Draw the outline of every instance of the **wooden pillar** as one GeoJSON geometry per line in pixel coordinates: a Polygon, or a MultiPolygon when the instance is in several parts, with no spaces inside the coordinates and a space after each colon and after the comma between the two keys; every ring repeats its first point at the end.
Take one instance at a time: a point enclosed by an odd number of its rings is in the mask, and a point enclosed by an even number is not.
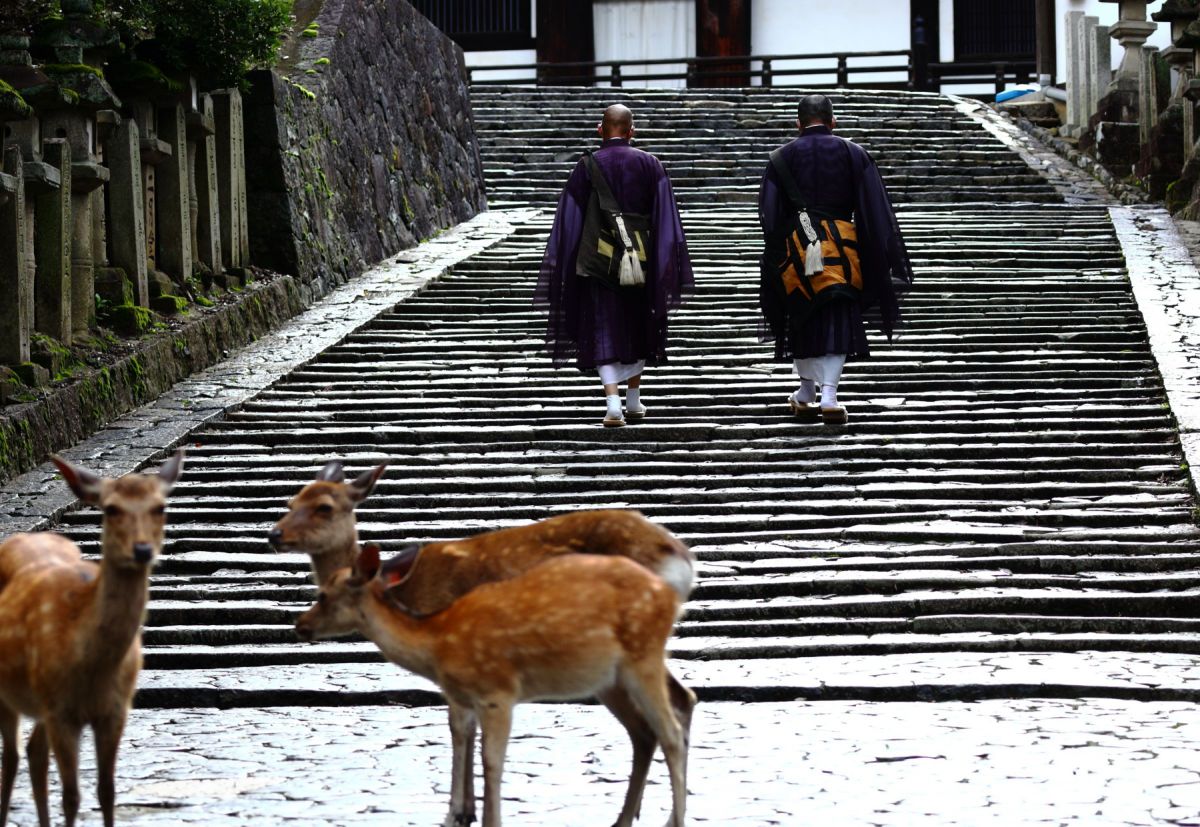
{"type": "MultiPolygon", "coordinates": [[[[557,0],[557,2],[537,2],[537,61],[541,63],[563,63],[589,61],[595,60],[595,41],[592,0],[557,0]]],[[[566,67],[559,69],[543,70],[538,83],[582,85],[581,76],[591,72],[576,67],[566,67]]]]}
{"type": "Polygon", "coordinates": [[[911,48],[913,52],[913,88],[919,90],[936,90],[938,84],[929,69],[929,64],[939,62],[940,58],[940,7],[939,0],[910,0],[910,26],[911,48]]]}
{"type": "Polygon", "coordinates": [[[1036,70],[1038,83],[1043,86],[1053,85],[1055,80],[1057,56],[1056,49],[1055,0],[1036,0],[1036,70]]]}
{"type": "MultiPolygon", "coordinates": [[[[703,57],[745,56],[751,54],[751,16],[752,0],[696,0],[696,56],[703,57]]],[[[744,60],[699,65],[692,85],[702,87],[740,87],[751,85],[747,71],[751,68],[749,61],[744,60]],[[739,72],[743,74],[719,74],[722,72],[739,72]]]]}

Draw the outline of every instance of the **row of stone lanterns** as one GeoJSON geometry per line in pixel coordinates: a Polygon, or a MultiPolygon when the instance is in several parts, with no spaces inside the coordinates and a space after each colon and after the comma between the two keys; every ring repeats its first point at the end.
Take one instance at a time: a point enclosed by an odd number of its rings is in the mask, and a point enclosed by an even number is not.
{"type": "Polygon", "coordinates": [[[109,309],[112,323],[127,334],[141,330],[150,310],[176,313],[187,297],[210,287],[233,287],[245,280],[248,252],[241,102],[236,88],[202,92],[193,78],[171,79],[148,64],[126,60],[108,64],[117,40],[93,20],[91,0],[62,0],[63,18],[39,28],[35,46],[51,58],[41,65],[32,63],[30,38],[24,34],[0,35],[0,151],[3,159],[0,192],[0,359],[28,384],[44,384],[53,364],[31,364],[31,337],[35,331],[67,345],[93,330],[98,296],[109,309]]]}
{"type": "Polygon", "coordinates": [[[1119,4],[1119,19],[1112,27],[1101,27],[1095,18],[1076,11],[1066,14],[1068,113],[1062,132],[1079,140],[1080,148],[1094,152],[1100,161],[1117,175],[1137,177],[1155,199],[1166,199],[1173,209],[1196,200],[1191,193],[1200,178],[1200,157],[1195,112],[1200,96],[1200,0],[1165,0],[1157,11],[1148,13],[1153,4],[1143,0],[1101,0],[1119,4]],[[1144,44],[1160,23],[1170,25],[1171,46],[1161,51],[1144,44]],[[1118,70],[1110,72],[1107,39],[1115,39],[1125,49],[1118,70]],[[1163,83],[1168,71],[1175,76],[1175,83],[1163,83]]]}

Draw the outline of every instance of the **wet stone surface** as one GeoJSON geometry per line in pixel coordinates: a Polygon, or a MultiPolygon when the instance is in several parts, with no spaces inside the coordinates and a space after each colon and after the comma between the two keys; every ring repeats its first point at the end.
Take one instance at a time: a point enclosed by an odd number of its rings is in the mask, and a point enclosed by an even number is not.
{"type": "MultiPolygon", "coordinates": [[[[406,250],[372,268],[369,272],[334,291],[276,330],[217,365],[177,384],[158,399],[111,423],[108,427],[61,454],[104,475],[117,476],[138,469],[163,450],[179,444],[186,435],[261,392],[273,382],[412,295],[450,266],[509,236],[515,226],[538,212],[520,209],[484,213],[412,249],[406,250]]],[[[6,484],[0,492],[0,537],[19,531],[46,530],[52,521],[77,502],[58,477],[54,467],[48,462],[6,484]]]]}
{"type": "MultiPolygon", "coordinates": [[[[1200,714],[1192,704],[1097,701],[1000,701],[936,704],[709,704],[698,707],[689,771],[689,823],[721,825],[1192,825],[1200,823],[1200,714]]],[[[134,711],[118,761],[118,823],[129,825],[355,824],[440,825],[448,803],[449,738],[442,708],[359,707],[353,708],[134,711]]],[[[505,775],[505,823],[527,827],[608,826],[619,809],[628,771],[628,745],[617,723],[600,707],[530,705],[518,707],[505,775]]],[[[665,821],[670,793],[664,764],[655,761],[640,824],[665,821]]],[[[17,779],[14,820],[17,827],[35,824],[25,770],[17,779]]],[[[91,756],[83,765],[84,823],[96,823],[91,756]]]]}

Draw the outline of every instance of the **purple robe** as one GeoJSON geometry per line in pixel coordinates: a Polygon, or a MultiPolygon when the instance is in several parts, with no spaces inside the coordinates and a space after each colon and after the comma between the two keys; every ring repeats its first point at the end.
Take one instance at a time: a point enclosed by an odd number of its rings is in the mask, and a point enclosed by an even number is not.
{"type": "Polygon", "coordinates": [[[774,341],[777,359],[808,358],[832,354],[869,355],[863,318],[874,322],[890,339],[899,317],[899,299],[912,283],[912,269],[891,202],[874,160],[858,145],[834,135],[827,126],[810,126],[797,138],[783,148],[783,156],[814,220],[819,217],[854,221],[864,286],[858,301],[840,298],[821,304],[809,314],[797,301],[788,301],[773,267],[766,262],[783,258],[783,234],[794,211],[773,167],[768,164],[760,187],[759,214],[766,244],[761,264],[760,305],[764,318],[763,341],[774,341]]]}
{"type": "Polygon", "coordinates": [[[612,289],[596,279],[576,276],[576,260],[592,188],[582,159],[574,169],[559,200],[534,297],[535,305],[549,308],[548,349],[555,365],[574,364],[582,370],[591,370],[603,364],[644,361],[652,366],[666,362],[667,313],[681,305],[683,295],[694,290],[694,279],[678,211],[669,179],[660,162],[653,156],[629,145],[627,138],[606,139],[593,155],[622,210],[651,216],[652,252],[647,261],[645,287],[612,289]]]}

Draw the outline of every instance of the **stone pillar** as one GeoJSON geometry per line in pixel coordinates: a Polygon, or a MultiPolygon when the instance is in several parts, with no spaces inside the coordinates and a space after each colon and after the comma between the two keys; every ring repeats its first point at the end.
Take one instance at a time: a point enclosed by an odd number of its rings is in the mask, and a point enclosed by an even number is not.
{"type": "Polygon", "coordinates": [[[20,148],[14,144],[5,148],[3,156],[3,170],[11,190],[10,197],[0,209],[0,294],[6,298],[0,305],[0,364],[15,365],[29,361],[32,323],[32,287],[27,276],[23,161],[20,148]]]}
{"type": "Polygon", "coordinates": [[[44,141],[42,155],[45,162],[60,172],[60,187],[37,195],[35,202],[35,254],[36,266],[34,286],[34,326],[37,331],[69,345],[72,337],[71,270],[71,236],[73,225],[71,210],[71,146],[64,138],[44,141]]]}
{"type": "Polygon", "coordinates": [[[214,273],[221,272],[220,237],[216,167],[216,131],[211,95],[199,94],[195,96],[196,110],[187,114],[188,144],[188,157],[191,199],[191,221],[193,261],[196,267],[214,273]]]}
{"type": "Polygon", "coordinates": [[[1077,137],[1086,124],[1090,113],[1086,112],[1086,89],[1090,76],[1085,58],[1083,30],[1085,16],[1083,12],[1073,11],[1065,14],[1065,43],[1067,108],[1066,123],[1061,130],[1069,137],[1077,137]]]}
{"type": "Polygon", "coordinates": [[[1097,18],[1088,17],[1085,24],[1085,34],[1090,48],[1089,59],[1090,80],[1089,85],[1088,118],[1099,109],[1100,99],[1106,92],[1112,81],[1111,54],[1112,43],[1110,29],[1099,25],[1097,18]]]}
{"type": "Polygon", "coordinates": [[[196,197],[196,218],[195,223],[196,259],[215,274],[223,270],[221,246],[216,143],[216,134],[213,98],[206,93],[199,96],[197,111],[189,124],[189,130],[195,130],[194,189],[196,197]]]}
{"type": "Polygon", "coordinates": [[[1119,42],[1125,51],[1120,65],[1113,80],[1109,91],[1120,89],[1138,93],[1143,87],[1144,80],[1142,76],[1145,64],[1141,49],[1146,40],[1157,29],[1157,24],[1147,19],[1147,0],[1101,0],[1101,2],[1119,3],[1119,18],[1117,23],[1110,27],[1111,37],[1119,42]]]}
{"type": "Polygon", "coordinates": [[[213,93],[215,123],[220,232],[220,242],[224,265],[227,269],[244,267],[248,262],[248,240],[245,236],[247,223],[245,212],[246,205],[242,110],[240,94],[236,89],[226,89],[213,93]]]}
{"type": "Polygon", "coordinates": [[[158,109],[158,136],[170,147],[171,157],[157,169],[157,265],[168,272],[179,285],[187,285],[192,273],[191,228],[188,187],[187,140],[183,105],[178,102],[158,109]]]}
{"type": "Polygon", "coordinates": [[[110,171],[109,204],[113,224],[118,230],[111,238],[112,264],[123,270],[132,283],[135,301],[139,306],[148,306],[146,227],[142,186],[142,169],[139,128],[133,119],[125,118],[107,143],[106,151],[110,171]]]}
{"type": "Polygon", "coordinates": [[[1139,89],[1139,143],[1144,146],[1150,142],[1151,133],[1157,123],[1158,117],[1158,87],[1156,65],[1159,50],[1155,47],[1142,47],[1142,56],[1143,66],[1141,76],[1141,85],[1139,89]]]}

